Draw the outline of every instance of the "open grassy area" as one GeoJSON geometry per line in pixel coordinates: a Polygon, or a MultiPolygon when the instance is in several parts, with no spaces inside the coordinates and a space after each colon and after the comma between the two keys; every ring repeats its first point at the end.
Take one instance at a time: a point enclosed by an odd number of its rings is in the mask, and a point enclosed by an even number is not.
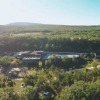
{"type": "Polygon", "coordinates": [[[14,91],[17,92],[21,92],[23,88],[24,87],[21,87],[22,82],[23,83],[21,79],[17,79],[19,80],[14,80],[16,84],[14,87],[14,91]]]}

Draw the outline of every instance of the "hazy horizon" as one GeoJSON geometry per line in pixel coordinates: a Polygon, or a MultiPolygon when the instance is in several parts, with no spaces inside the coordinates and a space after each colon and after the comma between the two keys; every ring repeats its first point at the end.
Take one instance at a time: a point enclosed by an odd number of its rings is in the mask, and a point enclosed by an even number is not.
{"type": "Polygon", "coordinates": [[[24,24],[28,24],[41,25],[59,25],[72,26],[99,26],[100,24],[89,24],[91,25],[82,24],[84,25],[80,24],[54,24],[50,23],[52,24],[46,23],[40,23],[28,22],[10,22],[12,23],[0,24],[1,25],[13,25],[24,24]]]}
{"type": "Polygon", "coordinates": [[[20,22],[37,23],[45,24],[62,25],[100,25],[100,6],[100,0],[66,0],[0,0],[0,13],[1,11],[0,18],[0,25],[3,25],[11,23],[20,22]]]}

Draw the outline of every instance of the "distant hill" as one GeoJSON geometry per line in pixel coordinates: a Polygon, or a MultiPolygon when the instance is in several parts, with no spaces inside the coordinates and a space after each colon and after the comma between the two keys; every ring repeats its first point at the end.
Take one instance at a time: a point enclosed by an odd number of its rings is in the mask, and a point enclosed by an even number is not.
{"type": "Polygon", "coordinates": [[[36,23],[24,22],[13,22],[15,23],[10,23],[6,25],[17,26],[29,26],[38,25],[42,25],[40,23],[36,23]]]}
{"type": "Polygon", "coordinates": [[[80,34],[82,33],[87,34],[91,32],[94,33],[98,33],[99,35],[100,31],[100,26],[76,26],[62,25],[57,25],[45,24],[37,23],[23,22],[13,22],[15,23],[11,23],[6,25],[0,25],[0,34],[12,34],[27,33],[45,33],[49,34],[47,33],[52,34],[63,34],[61,33],[66,34],[80,34]]]}

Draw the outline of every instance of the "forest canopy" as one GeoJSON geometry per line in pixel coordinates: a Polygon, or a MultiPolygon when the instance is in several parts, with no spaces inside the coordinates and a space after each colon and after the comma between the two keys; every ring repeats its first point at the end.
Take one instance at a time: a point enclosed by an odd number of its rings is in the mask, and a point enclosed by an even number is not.
{"type": "Polygon", "coordinates": [[[51,51],[62,52],[60,51],[73,52],[96,52],[100,50],[100,26],[76,26],[52,25],[38,25],[34,26],[0,26],[0,51],[16,51],[33,50],[38,50],[51,51]]]}

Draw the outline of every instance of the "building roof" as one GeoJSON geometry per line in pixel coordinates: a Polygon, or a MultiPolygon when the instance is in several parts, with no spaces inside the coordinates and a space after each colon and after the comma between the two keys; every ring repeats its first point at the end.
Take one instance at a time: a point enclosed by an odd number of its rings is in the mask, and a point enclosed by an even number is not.
{"type": "Polygon", "coordinates": [[[21,69],[19,68],[12,68],[11,71],[21,71],[21,69]]]}

